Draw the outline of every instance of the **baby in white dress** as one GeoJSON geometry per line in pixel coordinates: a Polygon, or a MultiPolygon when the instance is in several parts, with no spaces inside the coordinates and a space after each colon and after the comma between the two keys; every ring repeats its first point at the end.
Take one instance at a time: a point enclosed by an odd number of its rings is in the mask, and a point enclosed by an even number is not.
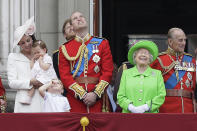
{"type": "Polygon", "coordinates": [[[44,85],[39,88],[39,91],[41,95],[44,99],[44,105],[43,112],[69,112],[70,110],[70,106],[68,101],[67,98],[62,95],[62,94],[64,90],[63,91],[63,86],[60,80],[56,79],[53,80],[49,83],[44,85]]]}

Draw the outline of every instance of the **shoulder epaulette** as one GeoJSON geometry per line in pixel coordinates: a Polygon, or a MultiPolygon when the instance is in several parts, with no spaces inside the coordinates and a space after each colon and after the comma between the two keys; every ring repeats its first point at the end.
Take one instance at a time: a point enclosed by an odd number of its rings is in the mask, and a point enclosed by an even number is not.
{"type": "Polygon", "coordinates": [[[168,53],[165,51],[166,52],[162,52],[157,55],[159,56],[164,55],[168,53]]]}
{"type": "Polygon", "coordinates": [[[62,44],[59,48],[59,49],[63,47],[61,46],[65,46],[65,44],[62,44]]]}
{"type": "MultiPolygon", "coordinates": [[[[60,46],[60,47],[66,44],[70,41],[73,39],[71,39],[69,40],[60,46]]],[[[60,51],[58,50],[60,49],[58,49],[54,51],[53,54],[60,51]]]]}
{"type": "Polygon", "coordinates": [[[125,62],[124,61],[120,67],[119,66],[119,71],[122,66],[123,70],[128,69],[134,66],[130,63],[131,62],[126,61],[125,62]]]}
{"type": "Polygon", "coordinates": [[[59,48],[58,50],[53,51],[53,55],[54,54],[57,52],[59,52],[59,48]]]}
{"type": "Polygon", "coordinates": [[[60,46],[60,47],[67,44],[68,43],[72,40],[75,38],[73,38],[68,40],[65,42],[65,43],[60,46]]]}
{"type": "Polygon", "coordinates": [[[106,40],[106,38],[95,36],[93,36],[93,37],[106,40]]]}
{"type": "Polygon", "coordinates": [[[62,50],[62,46],[65,46],[66,48],[66,44],[69,42],[66,42],[60,46],[59,49],[61,48],[62,50]]]}
{"type": "Polygon", "coordinates": [[[184,55],[187,55],[192,57],[192,54],[186,53],[184,51],[184,55]]]}
{"type": "Polygon", "coordinates": [[[122,63],[122,65],[125,64],[130,64],[128,63],[130,62],[126,61],[122,63]]]}

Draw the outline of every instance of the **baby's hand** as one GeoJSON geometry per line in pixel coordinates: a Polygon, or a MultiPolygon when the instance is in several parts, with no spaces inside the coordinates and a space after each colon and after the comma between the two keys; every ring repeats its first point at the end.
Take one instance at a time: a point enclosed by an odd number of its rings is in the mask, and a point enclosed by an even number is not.
{"type": "Polygon", "coordinates": [[[53,85],[55,83],[59,83],[59,80],[57,79],[53,79],[52,81],[53,85]]]}
{"type": "Polygon", "coordinates": [[[48,81],[48,85],[51,86],[53,86],[51,85],[53,84],[51,80],[49,83],[48,81]]]}
{"type": "Polygon", "coordinates": [[[35,62],[35,58],[33,57],[32,56],[31,62],[35,63],[33,62],[35,62]]]}
{"type": "Polygon", "coordinates": [[[32,60],[33,61],[34,61],[38,60],[39,56],[36,54],[34,54],[32,60]]]}
{"type": "Polygon", "coordinates": [[[40,57],[44,57],[45,53],[41,52],[43,53],[40,53],[40,57]]]}
{"type": "Polygon", "coordinates": [[[43,61],[43,55],[40,55],[39,60],[38,58],[39,62],[42,61],[43,61]]]}

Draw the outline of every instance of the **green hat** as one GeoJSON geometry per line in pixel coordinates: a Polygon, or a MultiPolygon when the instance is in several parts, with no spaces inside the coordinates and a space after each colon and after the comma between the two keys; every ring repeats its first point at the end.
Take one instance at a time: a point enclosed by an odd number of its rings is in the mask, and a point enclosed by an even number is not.
{"type": "Polygon", "coordinates": [[[151,53],[153,57],[153,61],[157,58],[158,54],[158,48],[156,44],[154,42],[146,40],[142,40],[132,43],[128,53],[128,61],[133,65],[134,65],[133,58],[133,53],[137,50],[141,48],[145,48],[146,49],[151,53]]]}

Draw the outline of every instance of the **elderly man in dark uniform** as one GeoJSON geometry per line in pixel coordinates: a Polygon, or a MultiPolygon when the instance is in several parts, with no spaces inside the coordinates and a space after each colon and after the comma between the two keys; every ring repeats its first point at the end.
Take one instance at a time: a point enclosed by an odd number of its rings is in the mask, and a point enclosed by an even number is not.
{"type": "Polygon", "coordinates": [[[60,78],[64,86],[67,90],[67,97],[69,101],[71,108],[71,112],[102,112],[102,96],[110,81],[112,76],[113,64],[111,52],[108,40],[91,36],[88,32],[88,28],[86,20],[81,12],[74,12],[71,16],[71,22],[73,29],[76,34],[75,38],[66,44],[61,46],[59,50],[59,68],[60,78]]]}
{"type": "Polygon", "coordinates": [[[168,47],[167,51],[160,53],[156,60],[151,64],[152,68],[158,69],[162,71],[162,76],[163,74],[165,84],[166,92],[166,96],[164,104],[162,105],[160,109],[160,113],[191,113],[196,111],[195,106],[195,101],[193,96],[196,83],[196,66],[195,59],[189,54],[184,52],[185,47],[186,43],[186,36],[182,29],[178,28],[171,28],[168,33],[168,47]]]}

